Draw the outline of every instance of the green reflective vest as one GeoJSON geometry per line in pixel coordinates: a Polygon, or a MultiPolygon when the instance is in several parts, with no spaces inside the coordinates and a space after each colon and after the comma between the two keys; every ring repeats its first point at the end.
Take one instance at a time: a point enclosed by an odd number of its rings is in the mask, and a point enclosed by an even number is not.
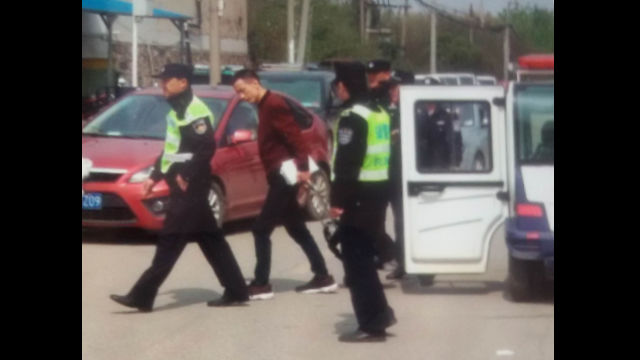
{"type": "Polygon", "coordinates": [[[214,117],[207,105],[201,100],[194,95],[192,100],[185,112],[184,120],[178,119],[176,112],[172,109],[168,114],[166,118],[167,122],[164,151],[161,162],[161,170],[165,175],[173,163],[185,162],[189,160],[193,157],[193,153],[178,153],[181,141],[181,133],[180,128],[190,125],[194,121],[204,117],[208,117],[213,128],[214,126],[214,117]]]}
{"type": "MultiPolygon", "coordinates": [[[[347,116],[352,112],[358,115],[367,121],[368,126],[367,143],[367,150],[359,175],[359,181],[366,182],[376,182],[388,180],[388,168],[390,153],[390,118],[387,112],[383,108],[379,107],[379,111],[373,111],[361,105],[356,105],[346,110],[341,113],[341,117],[347,116]]],[[[337,150],[337,141],[338,131],[334,131],[334,142],[336,146],[334,147],[333,162],[335,165],[335,157],[337,150]]],[[[339,129],[339,120],[337,124],[337,129],[339,129]]]]}

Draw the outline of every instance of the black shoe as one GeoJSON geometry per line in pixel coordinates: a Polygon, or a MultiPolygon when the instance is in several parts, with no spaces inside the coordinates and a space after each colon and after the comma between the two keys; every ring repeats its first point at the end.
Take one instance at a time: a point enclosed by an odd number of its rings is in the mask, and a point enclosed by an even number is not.
{"type": "Polygon", "coordinates": [[[110,294],[110,298],[114,301],[124,306],[132,308],[135,308],[142,312],[151,312],[152,310],[152,306],[142,306],[135,303],[129,296],[111,295],[110,294]]]}
{"type": "Polygon", "coordinates": [[[377,332],[373,333],[365,332],[361,330],[354,331],[356,332],[341,335],[339,338],[339,342],[357,343],[368,342],[382,342],[386,341],[386,336],[387,336],[386,332],[377,332]]]}
{"type": "Polygon", "coordinates": [[[406,273],[402,268],[398,267],[392,272],[390,273],[386,276],[387,281],[388,280],[399,280],[403,278],[406,274],[406,273]]]}
{"type": "Polygon", "coordinates": [[[338,289],[338,284],[334,280],[334,279],[330,274],[325,276],[315,276],[312,280],[305,284],[295,288],[296,292],[299,292],[305,294],[328,293],[335,293],[338,289]]]}
{"type": "Polygon", "coordinates": [[[241,306],[246,306],[246,304],[249,300],[248,296],[247,298],[239,299],[226,296],[223,295],[223,296],[217,299],[213,300],[207,302],[207,306],[214,307],[220,307],[241,306]]]}
{"type": "Polygon", "coordinates": [[[262,285],[258,285],[252,282],[248,287],[249,297],[250,300],[265,300],[272,299],[275,295],[272,288],[271,284],[262,285]]]}

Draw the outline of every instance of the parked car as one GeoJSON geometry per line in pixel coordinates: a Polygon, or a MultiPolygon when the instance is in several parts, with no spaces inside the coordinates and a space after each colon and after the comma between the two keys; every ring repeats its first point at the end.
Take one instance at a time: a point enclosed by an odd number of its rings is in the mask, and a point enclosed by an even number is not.
{"type": "Polygon", "coordinates": [[[415,76],[417,80],[421,80],[420,84],[435,85],[464,85],[462,86],[476,85],[477,84],[475,75],[468,73],[438,73],[434,74],[423,74],[419,76],[415,76]]]}
{"type": "Polygon", "coordinates": [[[492,86],[496,85],[497,84],[497,80],[494,76],[484,75],[482,76],[478,76],[476,77],[477,85],[492,86]]]}
{"type": "MultiPolygon", "coordinates": [[[[142,184],[148,177],[156,159],[162,151],[166,127],[166,115],[170,109],[159,88],[142,89],[123,98],[101,113],[82,129],[82,157],[94,162],[89,176],[84,182],[82,225],[93,227],[135,227],[152,230],[161,229],[167,205],[169,191],[167,184],[163,181],[156,185],[152,194],[148,199],[142,199],[142,184]]],[[[267,193],[266,177],[259,157],[256,136],[258,121],[257,108],[253,105],[240,100],[231,87],[193,86],[194,93],[208,105],[215,117],[215,135],[217,150],[211,162],[214,181],[209,195],[209,202],[216,219],[219,223],[258,215],[267,193]]],[[[307,117],[301,120],[303,134],[311,149],[311,156],[321,169],[312,175],[313,189],[307,203],[307,210],[312,220],[324,217],[327,210],[329,183],[328,177],[330,156],[327,147],[327,128],[317,115],[304,109],[297,101],[293,101],[307,117]]]]}

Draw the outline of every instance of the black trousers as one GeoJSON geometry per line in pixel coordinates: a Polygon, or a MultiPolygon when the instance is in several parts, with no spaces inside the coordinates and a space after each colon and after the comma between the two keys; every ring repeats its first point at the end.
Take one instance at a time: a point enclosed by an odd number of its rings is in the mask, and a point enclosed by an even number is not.
{"type": "Polygon", "coordinates": [[[400,179],[395,178],[390,183],[390,202],[394,219],[395,241],[395,255],[401,269],[405,270],[404,251],[404,235],[403,212],[402,189],[402,185],[400,179]]]}
{"type": "Polygon", "coordinates": [[[265,285],[269,283],[271,263],[271,235],[276,226],[282,223],[287,232],[302,249],[311,264],[311,271],[316,275],[328,275],[328,271],[323,257],[313,237],[306,226],[303,211],[298,205],[296,199],[296,188],[287,184],[282,176],[276,172],[268,173],[267,179],[269,184],[269,190],[264,204],[261,213],[252,227],[254,237],[257,262],[255,269],[255,278],[254,283],[258,285],[265,285]]]}
{"type": "Polygon", "coordinates": [[[335,236],[338,236],[340,242],[346,279],[351,296],[352,303],[360,330],[371,333],[384,331],[395,320],[393,309],[389,306],[376,270],[374,259],[376,252],[374,245],[376,234],[354,226],[340,224],[335,236]]]}
{"type": "Polygon", "coordinates": [[[229,245],[226,241],[222,232],[217,225],[211,211],[206,202],[206,188],[195,182],[190,184],[186,193],[172,186],[169,203],[170,207],[165,220],[165,224],[157,243],[156,250],[151,266],[144,272],[128,294],[138,306],[152,306],[159,288],[170,273],[190,238],[195,238],[202,252],[209,263],[221,284],[225,289],[225,295],[235,299],[248,299],[248,290],[243,276],[229,245]]]}

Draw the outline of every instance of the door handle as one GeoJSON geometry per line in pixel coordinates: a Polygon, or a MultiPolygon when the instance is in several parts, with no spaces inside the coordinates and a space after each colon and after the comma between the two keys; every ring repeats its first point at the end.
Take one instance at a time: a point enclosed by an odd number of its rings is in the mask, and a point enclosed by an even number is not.
{"type": "Polygon", "coordinates": [[[497,198],[502,201],[509,201],[510,199],[509,193],[504,191],[499,191],[496,195],[497,198]]]}
{"type": "Polygon", "coordinates": [[[446,186],[442,184],[427,184],[413,183],[409,183],[409,196],[414,197],[426,192],[431,193],[442,193],[446,186]]]}

